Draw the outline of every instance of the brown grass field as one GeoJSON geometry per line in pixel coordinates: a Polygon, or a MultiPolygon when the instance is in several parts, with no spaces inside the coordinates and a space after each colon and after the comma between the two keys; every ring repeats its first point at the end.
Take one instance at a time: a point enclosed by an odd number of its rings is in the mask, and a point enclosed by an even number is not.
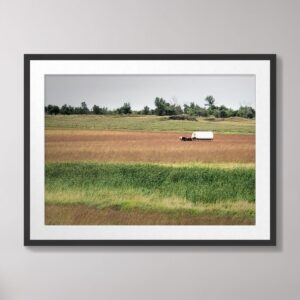
{"type": "Polygon", "coordinates": [[[253,217],[237,216],[221,216],[209,214],[205,215],[192,215],[185,213],[171,214],[156,212],[144,212],[138,209],[132,209],[127,211],[109,208],[101,209],[94,208],[83,206],[67,206],[47,205],[45,213],[45,222],[49,225],[103,225],[155,225],[251,225],[255,224],[253,217]]]}
{"type": "Polygon", "coordinates": [[[180,135],[188,135],[187,133],[143,132],[108,131],[61,129],[46,129],[45,133],[46,153],[46,161],[88,161],[111,162],[142,162],[157,163],[161,162],[168,163],[187,163],[191,162],[216,163],[230,162],[237,163],[255,163],[255,135],[234,135],[216,134],[213,141],[204,141],[182,142],[178,140],[180,135]]]}

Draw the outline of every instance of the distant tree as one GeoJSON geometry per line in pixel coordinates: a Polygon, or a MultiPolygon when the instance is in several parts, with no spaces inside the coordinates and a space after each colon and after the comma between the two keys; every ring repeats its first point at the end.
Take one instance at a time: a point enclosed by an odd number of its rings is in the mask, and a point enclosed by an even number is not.
{"type": "Polygon", "coordinates": [[[162,98],[156,97],[154,103],[156,108],[155,110],[155,114],[160,116],[169,115],[176,115],[184,113],[180,105],[172,104],[169,103],[162,98]]]}
{"type": "Polygon", "coordinates": [[[223,105],[219,107],[219,115],[221,118],[225,118],[228,117],[228,111],[227,107],[226,107],[223,105]]]}
{"type": "Polygon", "coordinates": [[[121,107],[117,109],[117,113],[120,114],[130,114],[132,113],[131,106],[129,102],[125,102],[121,107]]]}
{"type": "Polygon", "coordinates": [[[142,114],[147,115],[150,113],[150,108],[147,106],[145,106],[142,111],[142,114]]]}
{"type": "Polygon", "coordinates": [[[46,110],[48,114],[52,114],[51,113],[53,110],[53,105],[49,105],[45,107],[45,111],[46,110]]]}
{"type": "Polygon", "coordinates": [[[220,110],[220,117],[222,118],[226,118],[228,116],[226,111],[224,110],[220,110]]]}
{"type": "Polygon", "coordinates": [[[207,106],[210,108],[213,108],[214,107],[215,99],[213,96],[210,95],[206,97],[205,100],[207,103],[204,105],[207,106]]]}
{"type": "Polygon", "coordinates": [[[233,117],[237,116],[237,114],[238,110],[232,110],[232,115],[233,117]]]}
{"type": "Polygon", "coordinates": [[[103,115],[108,113],[108,108],[106,107],[100,107],[100,114],[102,114],[103,115]]]}
{"type": "Polygon", "coordinates": [[[191,102],[190,105],[184,104],[184,113],[189,115],[192,116],[207,116],[207,111],[206,109],[201,107],[193,102],[191,102]]]}
{"type": "Polygon", "coordinates": [[[106,107],[100,107],[100,114],[104,114],[103,115],[108,113],[108,108],[106,107]]]}
{"type": "Polygon", "coordinates": [[[241,106],[237,112],[237,114],[236,115],[240,117],[247,118],[251,118],[249,119],[255,118],[255,111],[252,107],[246,106],[241,106]]]}
{"type": "Polygon", "coordinates": [[[230,108],[227,108],[227,117],[232,117],[236,116],[236,111],[230,108]]]}
{"type": "Polygon", "coordinates": [[[207,112],[206,108],[199,107],[197,115],[199,116],[206,117],[208,116],[208,112],[207,112]]]}
{"type": "Polygon", "coordinates": [[[212,110],[212,114],[215,118],[219,118],[220,116],[220,112],[219,108],[216,108],[216,107],[212,110]]]}
{"type": "Polygon", "coordinates": [[[251,118],[249,119],[255,118],[256,115],[254,114],[256,113],[254,109],[251,109],[251,111],[248,111],[247,116],[247,118],[251,118]]]}
{"type": "Polygon", "coordinates": [[[68,107],[66,104],[64,105],[60,108],[60,113],[64,115],[69,115],[74,113],[74,108],[71,106],[69,105],[68,107]]]}
{"type": "Polygon", "coordinates": [[[93,113],[96,114],[100,114],[100,107],[96,105],[94,105],[92,109],[93,113]]]}
{"type": "Polygon", "coordinates": [[[88,114],[90,112],[87,106],[86,102],[82,102],[81,105],[80,110],[81,108],[81,114],[88,114]]]}
{"type": "Polygon", "coordinates": [[[60,113],[64,115],[70,114],[69,113],[68,108],[66,104],[64,104],[60,109],[60,113]]]}
{"type": "Polygon", "coordinates": [[[185,104],[183,106],[183,110],[184,114],[188,114],[189,110],[189,105],[185,104]]]}
{"type": "Polygon", "coordinates": [[[154,102],[156,109],[155,108],[155,113],[160,116],[166,115],[167,106],[167,102],[162,98],[156,97],[154,102]]]}
{"type": "Polygon", "coordinates": [[[106,107],[100,107],[96,105],[95,104],[92,108],[92,112],[95,114],[97,114],[102,115],[107,114],[108,111],[106,107]]]}
{"type": "Polygon", "coordinates": [[[90,111],[85,101],[79,107],[75,107],[65,104],[60,108],[55,105],[48,105],[44,107],[45,113],[50,115],[63,114],[61,115],[82,114],[88,114],[92,113],[98,115],[109,114],[113,115],[118,114],[139,114],[150,115],[148,114],[163,116],[180,116],[185,114],[185,118],[189,116],[194,117],[201,116],[205,117],[209,116],[215,118],[226,118],[236,116],[247,118],[255,118],[255,109],[249,106],[241,106],[238,110],[234,110],[223,105],[219,107],[214,105],[215,99],[211,96],[207,96],[205,99],[207,108],[200,106],[194,102],[190,102],[189,104],[184,104],[183,107],[174,103],[173,105],[162,98],[156,97],[154,102],[155,106],[155,109],[150,109],[147,105],[141,110],[137,111],[133,111],[129,102],[125,102],[121,107],[113,110],[109,110],[105,107],[99,107],[98,105],[94,105],[90,111]]]}
{"type": "Polygon", "coordinates": [[[176,105],[174,104],[170,106],[173,107],[174,107],[174,115],[179,115],[183,113],[183,111],[180,105],[176,105]]]}
{"type": "Polygon", "coordinates": [[[47,113],[51,115],[57,115],[60,111],[59,107],[55,105],[48,105],[47,108],[47,113]]]}
{"type": "Polygon", "coordinates": [[[58,106],[55,105],[53,108],[53,112],[55,116],[56,115],[59,114],[60,110],[58,106]]]}
{"type": "Polygon", "coordinates": [[[74,110],[74,114],[82,114],[82,110],[81,107],[75,107],[74,110]]]}
{"type": "Polygon", "coordinates": [[[108,111],[108,114],[115,115],[119,114],[118,109],[115,109],[108,111]]]}

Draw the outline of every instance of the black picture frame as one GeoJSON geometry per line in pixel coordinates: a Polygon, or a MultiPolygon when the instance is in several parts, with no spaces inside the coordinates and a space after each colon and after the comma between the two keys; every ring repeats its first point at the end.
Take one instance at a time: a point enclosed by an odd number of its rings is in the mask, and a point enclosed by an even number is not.
{"type": "Polygon", "coordinates": [[[276,244],[276,54],[25,54],[24,57],[24,245],[27,246],[275,246],[276,244]],[[270,239],[268,240],[72,240],[68,239],[64,240],[35,240],[30,238],[30,62],[34,60],[266,60],[270,61],[270,239]]]}

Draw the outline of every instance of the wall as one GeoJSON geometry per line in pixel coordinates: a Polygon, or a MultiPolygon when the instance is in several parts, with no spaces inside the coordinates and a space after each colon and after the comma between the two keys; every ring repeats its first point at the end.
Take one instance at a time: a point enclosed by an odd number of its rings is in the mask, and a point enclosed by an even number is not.
{"type": "Polygon", "coordinates": [[[56,0],[32,1],[0,0],[0,89],[1,95],[0,134],[1,138],[0,157],[0,300],[31,299],[173,299],[299,299],[299,251],[300,247],[299,230],[300,221],[299,214],[300,206],[298,184],[299,153],[300,147],[297,118],[300,110],[299,93],[300,46],[299,39],[299,1],[235,0],[220,1],[212,0],[197,1],[189,0],[148,0],[110,1],[92,0],[88,1],[56,0]],[[23,53],[278,53],[277,91],[278,95],[278,179],[277,183],[278,201],[278,246],[273,248],[261,247],[142,247],[115,247],[23,248],[23,53]]]}

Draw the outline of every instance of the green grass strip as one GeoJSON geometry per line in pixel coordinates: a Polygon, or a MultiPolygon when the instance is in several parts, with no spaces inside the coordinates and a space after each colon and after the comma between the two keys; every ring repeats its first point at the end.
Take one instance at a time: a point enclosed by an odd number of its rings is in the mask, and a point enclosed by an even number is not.
{"type": "Polygon", "coordinates": [[[199,203],[216,203],[222,201],[242,201],[255,202],[255,168],[239,166],[233,168],[229,168],[202,166],[177,166],[153,164],[128,164],[124,163],[116,164],[112,164],[81,162],[76,162],[68,163],[65,162],[61,163],[46,163],[46,193],[61,191],[80,191],[84,193],[96,193],[101,190],[112,191],[117,190],[121,194],[127,191],[137,191],[137,193],[147,196],[151,196],[156,195],[156,198],[170,197],[174,197],[182,199],[194,204],[199,203]]]}

